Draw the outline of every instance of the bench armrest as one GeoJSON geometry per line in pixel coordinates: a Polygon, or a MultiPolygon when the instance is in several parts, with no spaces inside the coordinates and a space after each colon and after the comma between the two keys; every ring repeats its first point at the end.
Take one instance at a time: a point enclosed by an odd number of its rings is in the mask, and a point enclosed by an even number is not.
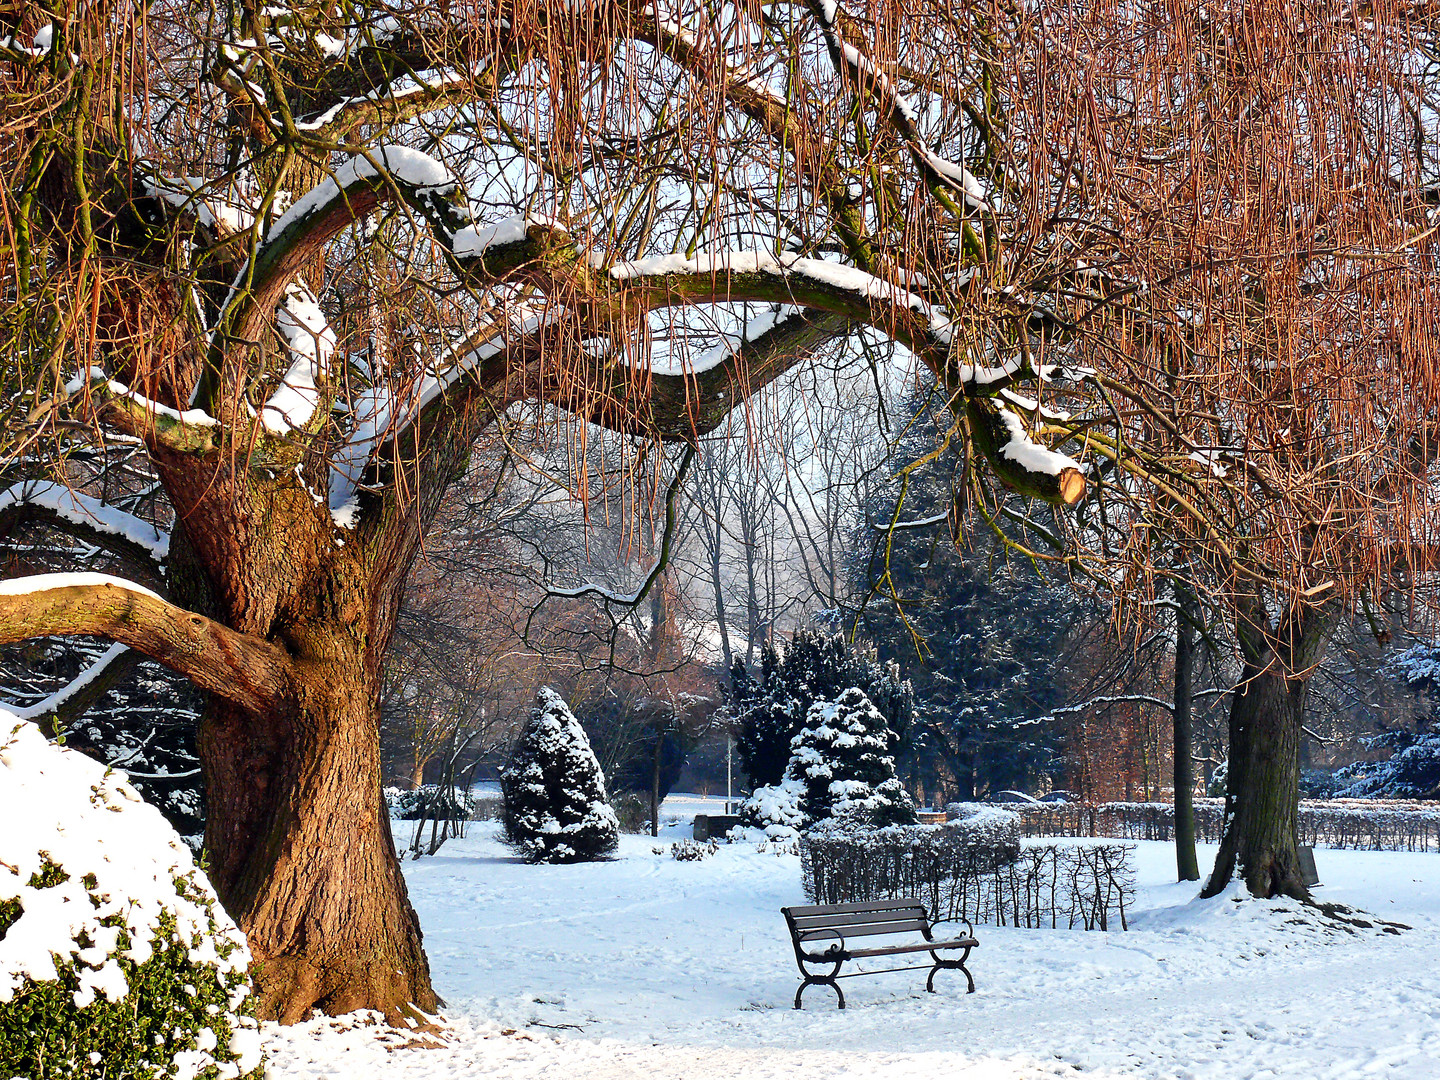
{"type": "Polygon", "coordinates": [[[940,919],[932,921],[931,926],[932,931],[937,926],[944,924],[963,924],[966,928],[966,937],[973,939],[975,937],[973,927],[969,920],[960,918],[954,919],[940,919]]]}

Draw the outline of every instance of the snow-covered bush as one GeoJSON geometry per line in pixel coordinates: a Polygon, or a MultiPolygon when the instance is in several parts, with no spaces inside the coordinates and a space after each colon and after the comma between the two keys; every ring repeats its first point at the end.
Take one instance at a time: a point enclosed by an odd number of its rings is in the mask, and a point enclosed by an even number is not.
{"type": "Polygon", "coordinates": [[[791,745],[816,701],[832,701],[847,688],[860,687],[884,716],[893,736],[892,751],[909,729],[915,712],[911,684],[902,678],[895,662],[878,662],[873,654],[853,645],[842,635],[801,628],[777,650],[768,645],[762,647],[758,677],[749,673],[743,661],[736,659],[726,694],[727,707],[737,727],[736,749],[745,773],[756,787],[776,785],[783,779],[791,753],[791,745]]]}
{"type": "Polygon", "coordinates": [[[66,1077],[143,1077],[214,1078],[259,1077],[260,1039],[250,1008],[249,954],[243,937],[222,908],[187,847],[159,813],[117,774],[76,752],[49,745],[36,728],[0,710],[0,904],[0,1075],[43,1080],[66,1077]]]}
{"type": "Polygon", "coordinates": [[[408,790],[390,787],[384,789],[384,795],[392,819],[409,821],[436,818],[462,821],[471,819],[475,809],[476,801],[470,793],[461,791],[447,785],[427,784],[418,789],[408,790]]]}
{"type": "Polygon", "coordinates": [[[718,841],[698,841],[691,839],[684,839],[671,845],[670,853],[676,861],[701,861],[716,853],[719,849],[718,841]]]}
{"type": "Polygon", "coordinates": [[[798,807],[808,823],[831,817],[868,825],[906,825],[918,820],[912,799],[897,778],[892,750],[894,737],[884,717],[861,689],[851,687],[832,702],[817,702],[811,706],[804,728],[794,738],[786,777],[803,785],[798,807]]]}
{"type": "Polygon", "coordinates": [[[531,718],[500,777],[505,804],[503,818],[506,839],[530,862],[562,863],[597,860],[613,852],[618,842],[618,820],[607,800],[604,778],[586,734],[559,694],[548,687],[541,687],[531,718]]]}
{"type": "Polygon", "coordinates": [[[784,779],[779,784],[759,787],[739,806],[738,815],[743,826],[764,829],[769,839],[792,839],[807,822],[800,806],[800,800],[804,791],[804,784],[795,779],[784,779]]]}

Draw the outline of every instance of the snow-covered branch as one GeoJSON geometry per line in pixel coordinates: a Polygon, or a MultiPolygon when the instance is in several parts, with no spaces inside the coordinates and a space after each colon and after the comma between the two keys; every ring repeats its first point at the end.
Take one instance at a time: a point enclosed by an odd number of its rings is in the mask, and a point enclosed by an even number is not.
{"type": "Polygon", "coordinates": [[[836,0],[807,0],[819,21],[832,59],[838,72],[860,93],[871,97],[907,146],[915,163],[931,187],[950,191],[959,196],[965,205],[973,209],[989,209],[984,188],[964,166],[944,158],[929,149],[919,128],[916,110],[885,73],[867,56],[845,40],[839,24],[840,9],[836,0]]]}
{"type": "Polygon", "coordinates": [[[156,563],[163,563],[168,553],[170,536],[139,517],[87,495],[75,491],[63,484],[47,481],[28,481],[16,484],[0,492],[0,523],[9,515],[28,511],[48,517],[69,531],[80,531],[107,545],[116,540],[143,553],[156,563]]]}
{"type": "Polygon", "coordinates": [[[129,646],[117,643],[112,645],[99,659],[85,668],[65,686],[32,705],[21,708],[6,706],[19,719],[44,723],[47,718],[65,708],[110,669],[119,660],[131,651],[129,646]]]}
{"type": "Polygon", "coordinates": [[[67,398],[84,394],[93,406],[126,433],[171,450],[184,453],[206,453],[216,448],[221,429],[217,420],[201,408],[178,410],[148,398],[117,380],[107,379],[100,368],[91,366],[64,387],[67,398]]]}

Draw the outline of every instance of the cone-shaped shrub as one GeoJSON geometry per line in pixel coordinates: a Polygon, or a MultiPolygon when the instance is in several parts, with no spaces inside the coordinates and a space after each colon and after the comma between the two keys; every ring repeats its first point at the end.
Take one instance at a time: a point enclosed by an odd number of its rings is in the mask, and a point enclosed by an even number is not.
{"type": "Polygon", "coordinates": [[[584,731],[559,694],[546,686],[540,690],[530,720],[501,775],[504,809],[503,821],[506,839],[527,861],[551,863],[594,861],[613,852],[618,843],[618,821],[608,802],[603,774],[584,731]]]}
{"type": "Polygon", "coordinates": [[[815,702],[808,712],[805,727],[794,738],[786,777],[805,785],[798,805],[809,824],[831,817],[871,825],[914,824],[917,819],[913,802],[897,777],[892,750],[895,739],[883,716],[861,689],[853,688],[844,691],[834,702],[815,702]]]}

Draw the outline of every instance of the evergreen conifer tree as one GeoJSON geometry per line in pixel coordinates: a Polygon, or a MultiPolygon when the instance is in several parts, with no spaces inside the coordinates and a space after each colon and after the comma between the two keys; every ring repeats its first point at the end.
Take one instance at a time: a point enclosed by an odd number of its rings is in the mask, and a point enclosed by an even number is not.
{"type": "Polygon", "coordinates": [[[799,806],[807,821],[812,824],[828,818],[868,825],[914,824],[917,820],[913,802],[896,775],[893,748],[896,738],[882,715],[862,690],[850,687],[833,702],[818,701],[810,707],[804,728],[794,738],[786,778],[804,784],[799,806]]]}
{"type": "MultiPolygon", "coordinates": [[[[963,800],[1004,788],[1026,789],[1063,774],[1061,732],[1044,718],[1065,700],[1060,678],[1065,640],[1088,611],[1061,575],[1042,576],[1026,559],[1008,557],[1004,546],[982,522],[957,547],[947,527],[945,513],[963,492],[963,466],[955,448],[921,422],[897,448],[890,464],[895,471],[933,454],[932,459],[909,471],[901,511],[907,527],[886,531],[895,516],[899,485],[881,486],[866,503],[864,524],[857,531],[852,568],[858,593],[869,598],[860,611],[859,632],[875,645],[880,660],[902,663],[913,688],[915,727],[910,741],[941,757],[963,800]]],[[[920,397],[911,405],[920,414],[927,406],[920,397]]]]}
{"type": "Polygon", "coordinates": [[[1391,749],[1390,758],[1374,762],[1357,762],[1336,771],[1332,780],[1341,786],[1336,793],[1339,797],[1433,799],[1440,795],[1440,734],[1435,715],[1437,701],[1440,697],[1440,642],[1418,644],[1402,652],[1386,665],[1392,674],[1408,686],[1431,714],[1428,718],[1417,720],[1415,732],[1389,728],[1366,741],[1367,749],[1391,749]]]}
{"type": "Polygon", "coordinates": [[[503,823],[507,840],[527,861],[551,863],[594,861],[614,852],[618,841],[618,821],[608,802],[603,774],[585,732],[560,695],[549,687],[541,687],[531,718],[501,775],[504,804],[503,823]]]}
{"type": "Polygon", "coordinates": [[[879,663],[873,655],[860,650],[839,635],[801,628],[779,650],[767,645],[762,650],[759,676],[751,676],[739,660],[733,669],[729,705],[737,726],[736,751],[753,787],[770,786],[780,783],[791,755],[791,743],[804,725],[813,704],[835,700],[845,690],[859,687],[878,710],[894,738],[893,751],[907,737],[913,712],[913,693],[894,663],[879,663]]]}

